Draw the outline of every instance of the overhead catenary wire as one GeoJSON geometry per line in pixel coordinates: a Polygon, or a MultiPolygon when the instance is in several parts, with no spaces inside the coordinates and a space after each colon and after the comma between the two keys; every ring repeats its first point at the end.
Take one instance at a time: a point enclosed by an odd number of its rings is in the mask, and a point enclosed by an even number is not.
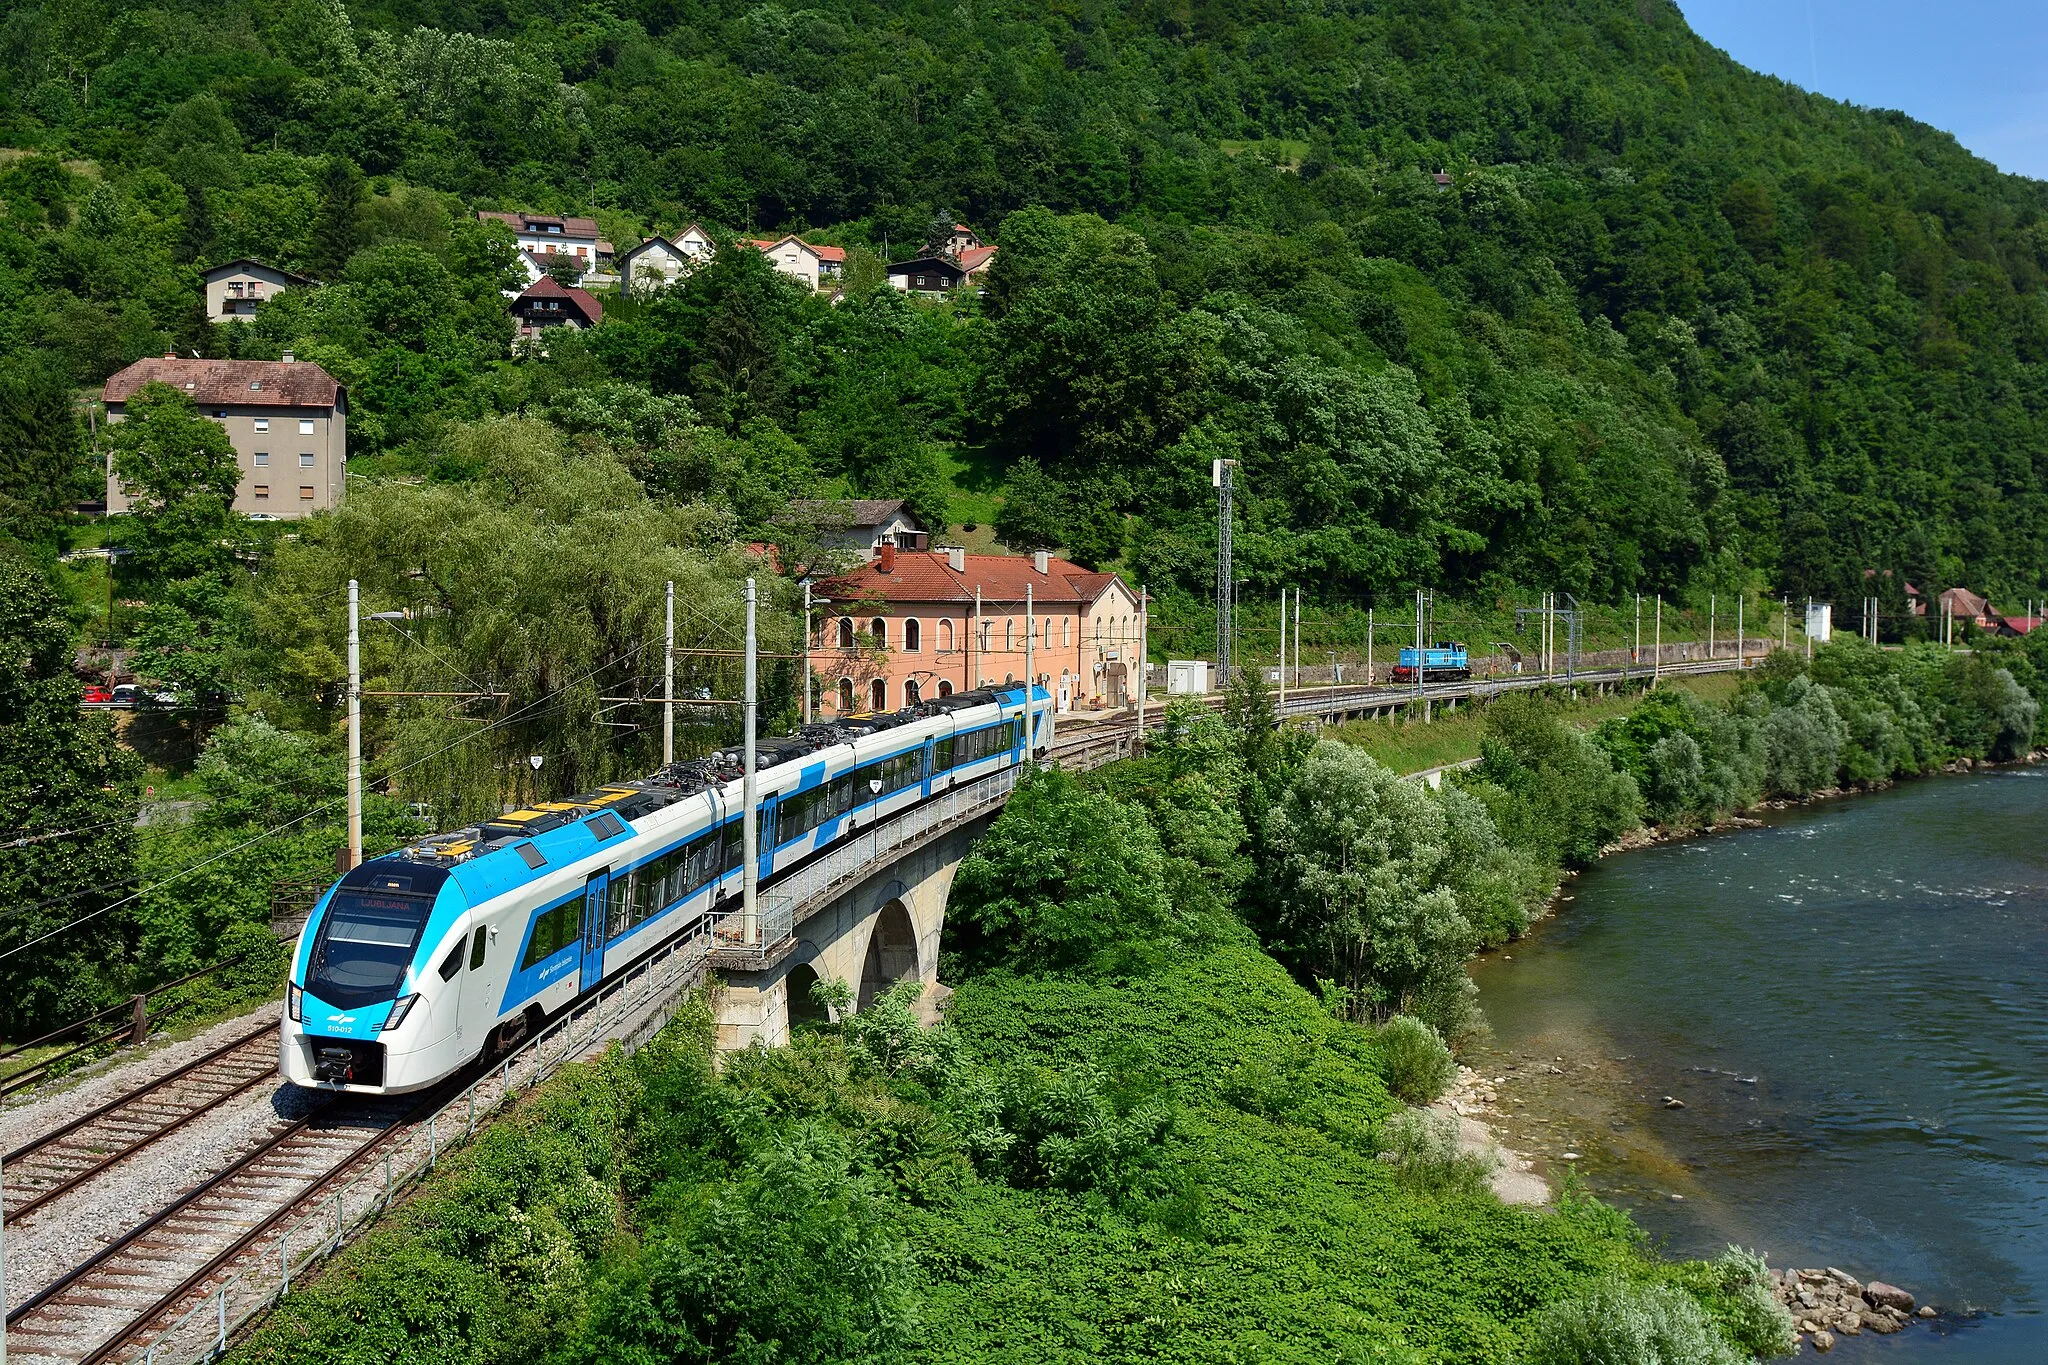
{"type": "MultiPolygon", "coordinates": [[[[234,846],[217,852],[159,880],[29,940],[0,951],[2,961],[174,883],[210,865],[277,836],[307,820],[344,802],[346,798],[332,798],[234,846]]],[[[552,709],[528,716],[535,707],[551,701],[616,664],[635,658],[648,647],[645,640],[515,711],[434,751],[383,775],[384,782],[431,761],[491,731],[522,720],[534,720],[553,713],[552,709]]],[[[5,918],[87,895],[106,888],[90,887],[0,916],[5,918]]]]}

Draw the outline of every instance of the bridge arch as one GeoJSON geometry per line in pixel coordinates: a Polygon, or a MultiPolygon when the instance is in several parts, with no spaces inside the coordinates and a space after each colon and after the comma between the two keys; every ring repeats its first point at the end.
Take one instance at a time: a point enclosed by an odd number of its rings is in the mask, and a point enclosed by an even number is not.
{"type": "Polygon", "coordinates": [[[864,953],[856,1008],[865,1010],[887,989],[903,980],[921,976],[919,960],[917,929],[902,898],[898,896],[891,899],[875,913],[864,953]]]}

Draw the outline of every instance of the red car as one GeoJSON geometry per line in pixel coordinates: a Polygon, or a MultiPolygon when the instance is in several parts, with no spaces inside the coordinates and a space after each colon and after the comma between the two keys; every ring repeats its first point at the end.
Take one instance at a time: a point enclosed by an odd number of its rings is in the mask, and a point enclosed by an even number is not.
{"type": "Polygon", "coordinates": [[[112,694],[107,688],[94,684],[89,684],[84,687],[81,699],[82,704],[93,705],[105,705],[112,702],[112,694]]]}

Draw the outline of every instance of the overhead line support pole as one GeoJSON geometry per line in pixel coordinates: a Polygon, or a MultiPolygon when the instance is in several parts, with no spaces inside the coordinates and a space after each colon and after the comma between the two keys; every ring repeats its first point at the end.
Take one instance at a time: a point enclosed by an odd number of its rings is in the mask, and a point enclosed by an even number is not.
{"type": "Polygon", "coordinates": [[[675,653],[674,622],[674,584],[672,580],[666,584],[665,621],[663,739],[663,763],[665,767],[674,762],[674,675],[675,653]]]}
{"type": "Polygon", "coordinates": [[[757,783],[756,724],[757,718],[756,607],[757,593],[754,579],[750,577],[745,582],[744,735],[742,850],[743,854],[742,897],[743,924],[747,943],[760,942],[760,923],[758,915],[758,876],[759,832],[757,822],[757,783]]]}
{"type": "Polygon", "coordinates": [[[348,742],[346,787],[348,862],[351,869],[361,864],[363,850],[362,803],[361,675],[358,580],[352,579],[348,581],[347,686],[347,720],[348,742]]]}

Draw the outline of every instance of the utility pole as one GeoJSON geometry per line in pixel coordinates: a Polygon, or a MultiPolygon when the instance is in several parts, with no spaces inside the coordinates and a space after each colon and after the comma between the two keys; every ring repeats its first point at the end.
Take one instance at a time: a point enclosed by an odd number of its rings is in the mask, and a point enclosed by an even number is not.
{"type": "Polygon", "coordinates": [[[1803,624],[1803,634],[1805,638],[1805,654],[1808,661],[1812,659],[1812,642],[1811,631],[1812,609],[1812,600],[1809,596],[1806,601],[1806,613],[1803,624]]]}
{"type": "Polygon", "coordinates": [[[1287,590],[1284,586],[1280,591],[1279,608],[1280,612],[1278,690],[1276,714],[1284,719],[1286,699],[1287,675],[1287,590]]]}
{"type": "MultiPolygon", "coordinates": [[[[813,674],[812,663],[812,607],[811,584],[807,579],[803,585],[804,627],[803,631],[804,649],[803,700],[802,713],[806,725],[813,722],[812,703],[813,674]]],[[[671,604],[673,588],[671,583],[671,604]]]]}
{"type": "Polygon", "coordinates": [[[1134,756],[1142,748],[1143,742],[1149,677],[1148,596],[1145,585],[1141,583],[1139,594],[1139,644],[1137,698],[1133,751],[1134,756]]]}
{"type": "Polygon", "coordinates": [[[362,805],[361,674],[359,620],[359,589],[357,579],[348,581],[347,688],[347,719],[348,741],[346,788],[347,818],[348,866],[352,869],[361,864],[363,851],[362,805]]]}
{"type": "Polygon", "coordinates": [[[1419,697],[1422,693],[1424,685],[1425,659],[1424,653],[1423,590],[1418,587],[1415,598],[1415,681],[1414,692],[1419,697]]]}
{"type": "MultiPolygon", "coordinates": [[[[675,650],[674,629],[674,584],[672,580],[666,584],[665,617],[663,736],[663,763],[665,767],[674,762],[674,674],[675,650]]],[[[808,722],[808,685],[806,691],[806,719],[808,722]]],[[[808,643],[808,610],[806,616],[806,640],[808,643]]],[[[808,684],[808,651],[806,656],[807,680],[808,684]]]]}
{"type": "Polygon", "coordinates": [[[1634,634],[1631,652],[1631,664],[1639,664],[1640,658],[1641,595],[1638,591],[1635,595],[1634,628],[1634,634]]]}
{"type": "Polygon", "coordinates": [[[1212,461],[1212,481],[1218,492],[1218,517],[1219,543],[1216,586],[1218,686],[1227,686],[1231,669],[1231,653],[1234,634],[1234,606],[1235,598],[1232,535],[1232,505],[1236,460],[1212,461]]]}
{"type": "Polygon", "coordinates": [[[1715,639],[1716,615],[1717,598],[1715,594],[1710,595],[1709,660],[1716,658],[1715,639]]]}
{"type": "Polygon", "coordinates": [[[970,637],[970,672],[972,677],[963,690],[972,690],[980,686],[981,648],[981,636],[982,596],[980,586],[977,582],[975,589],[974,617],[970,637]]]}
{"type": "Polygon", "coordinates": [[[1036,685],[1035,678],[1035,659],[1034,596],[1033,585],[1027,582],[1026,594],[1025,669],[1026,667],[1024,721],[1027,755],[1036,751],[1037,730],[1034,706],[1036,685]]]}
{"type": "Polygon", "coordinates": [[[1746,649],[1744,635],[1744,608],[1746,604],[1746,596],[1738,591],[1738,633],[1736,658],[1739,669],[1746,668],[1746,649]]]}
{"type": "Polygon", "coordinates": [[[1781,594],[1781,649],[1789,649],[1789,597],[1781,594]]]}
{"type": "Polygon", "coordinates": [[[1294,646],[1293,653],[1295,672],[1295,682],[1298,691],[1302,686],[1300,673],[1301,667],[1301,643],[1300,639],[1302,610],[1300,589],[1296,587],[1294,594],[1295,611],[1294,630],[1294,646]]]}
{"type": "Polygon", "coordinates": [[[1661,676],[1661,592],[1656,597],[1655,632],[1653,644],[1652,690],[1656,688],[1661,676]]]}
{"type": "Polygon", "coordinates": [[[1367,686],[1372,686],[1375,681],[1375,675],[1373,659],[1374,633],[1375,624],[1373,608],[1369,607],[1368,612],[1368,634],[1366,654],[1366,673],[1365,682],[1367,686]]]}
{"type": "Polygon", "coordinates": [[[761,942],[761,927],[758,915],[758,878],[759,832],[757,824],[756,734],[757,688],[756,588],[754,578],[745,579],[745,638],[743,706],[743,746],[742,905],[744,941],[751,944],[761,942]]]}

